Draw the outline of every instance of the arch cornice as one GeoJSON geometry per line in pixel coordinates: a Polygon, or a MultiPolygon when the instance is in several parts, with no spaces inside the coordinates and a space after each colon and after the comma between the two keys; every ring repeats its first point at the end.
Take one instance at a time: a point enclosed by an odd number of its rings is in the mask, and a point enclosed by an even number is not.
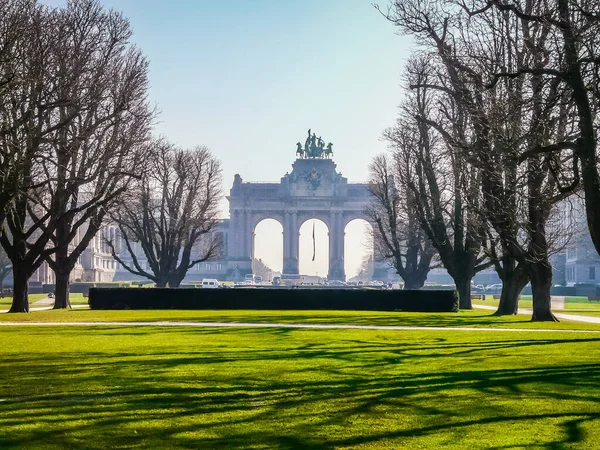
{"type": "Polygon", "coordinates": [[[322,221],[327,227],[328,233],[332,231],[331,216],[329,211],[314,211],[308,210],[304,211],[300,209],[297,213],[297,223],[298,231],[303,224],[308,221],[314,219],[322,221]]]}

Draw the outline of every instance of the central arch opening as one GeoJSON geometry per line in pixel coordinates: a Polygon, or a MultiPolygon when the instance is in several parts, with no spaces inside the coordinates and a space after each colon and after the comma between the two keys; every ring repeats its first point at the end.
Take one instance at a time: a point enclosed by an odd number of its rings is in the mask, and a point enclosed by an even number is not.
{"type": "Polygon", "coordinates": [[[299,271],[301,275],[313,275],[326,278],[328,274],[329,266],[329,230],[326,224],[322,221],[318,219],[308,219],[300,226],[299,233],[299,271]]]}
{"type": "Polygon", "coordinates": [[[283,225],[278,221],[270,218],[261,220],[256,226],[254,230],[253,274],[262,276],[264,281],[270,281],[274,273],[278,272],[281,273],[283,266],[283,225]]]}

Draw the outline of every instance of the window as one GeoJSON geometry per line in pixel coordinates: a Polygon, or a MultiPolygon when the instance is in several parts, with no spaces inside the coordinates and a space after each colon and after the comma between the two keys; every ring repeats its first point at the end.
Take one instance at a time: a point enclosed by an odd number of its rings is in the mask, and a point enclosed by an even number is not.
{"type": "Polygon", "coordinates": [[[205,267],[205,271],[208,272],[212,271],[211,270],[211,265],[210,263],[206,263],[205,267]]]}
{"type": "Polygon", "coordinates": [[[595,266],[590,266],[589,269],[589,279],[591,280],[595,280],[595,266]]]}
{"type": "Polygon", "coordinates": [[[216,265],[216,269],[218,272],[222,271],[222,265],[221,263],[217,263],[216,265]]]}

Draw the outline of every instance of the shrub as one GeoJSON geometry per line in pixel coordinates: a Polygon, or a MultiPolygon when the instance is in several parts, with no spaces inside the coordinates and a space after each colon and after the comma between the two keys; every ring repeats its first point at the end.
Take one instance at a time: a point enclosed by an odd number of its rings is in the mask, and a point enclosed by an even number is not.
{"type": "Polygon", "coordinates": [[[456,291],[424,291],[348,289],[323,289],[279,288],[275,289],[251,288],[211,289],[181,288],[177,289],[159,288],[136,289],[128,288],[90,288],[89,302],[91,309],[206,309],[293,310],[365,310],[388,311],[433,312],[454,312],[458,310],[458,300],[456,291]]]}

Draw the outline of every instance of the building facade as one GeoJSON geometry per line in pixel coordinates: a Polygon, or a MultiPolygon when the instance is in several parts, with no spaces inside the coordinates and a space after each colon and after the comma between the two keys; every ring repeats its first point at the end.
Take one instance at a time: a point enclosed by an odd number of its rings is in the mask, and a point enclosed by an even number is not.
{"type": "Polygon", "coordinates": [[[564,220],[566,224],[564,228],[570,232],[564,248],[559,255],[554,258],[553,265],[557,284],[562,274],[565,286],[572,286],[580,284],[600,284],[600,257],[593,244],[587,228],[584,200],[576,195],[561,205],[564,220]]]}

